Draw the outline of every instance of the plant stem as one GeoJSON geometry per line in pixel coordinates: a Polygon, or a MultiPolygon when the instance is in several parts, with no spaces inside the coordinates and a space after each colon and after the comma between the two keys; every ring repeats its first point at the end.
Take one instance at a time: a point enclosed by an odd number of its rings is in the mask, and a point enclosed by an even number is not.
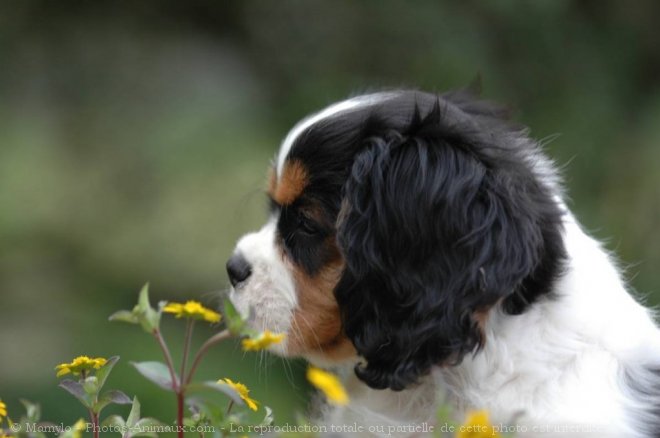
{"type": "Polygon", "coordinates": [[[186,328],[186,332],[184,342],[183,355],[180,372],[182,380],[185,375],[185,371],[190,349],[191,340],[193,331],[194,323],[194,319],[188,319],[186,328]]]}
{"type": "Polygon", "coordinates": [[[228,407],[227,407],[225,415],[228,416],[234,404],[234,401],[230,399],[229,402],[228,407]]]}
{"type": "Polygon", "coordinates": [[[183,386],[178,381],[170,352],[165,341],[160,332],[157,328],[153,330],[153,334],[160,346],[165,358],[167,366],[169,370],[172,383],[172,388],[177,396],[177,419],[178,427],[177,434],[178,438],[184,438],[183,423],[183,411],[184,399],[183,386]]]}
{"type": "MultiPolygon", "coordinates": [[[[98,425],[99,419],[99,414],[94,412],[92,408],[88,408],[90,418],[93,428],[93,434],[94,438],[99,438],[99,429],[98,425]]],[[[79,382],[82,383],[86,380],[87,374],[86,370],[81,370],[81,376],[79,382]]],[[[97,394],[94,397],[94,405],[97,401],[97,394]]]]}
{"type": "Polygon", "coordinates": [[[159,330],[155,329],[153,332],[153,334],[160,346],[165,358],[167,366],[169,370],[172,383],[172,389],[177,393],[179,389],[179,384],[174,367],[171,355],[169,350],[159,330]]]}
{"type": "MultiPolygon", "coordinates": [[[[186,327],[186,331],[184,341],[183,354],[180,372],[181,379],[183,379],[185,375],[186,366],[189,354],[194,324],[194,319],[188,319],[186,327]]],[[[183,425],[184,407],[185,399],[185,386],[183,382],[179,386],[179,390],[177,394],[177,422],[181,428],[183,425]]],[[[182,437],[183,431],[181,431],[180,437],[182,437]]]]}
{"type": "Polygon", "coordinates": [[[97,413],[94,413],[92,409],[89,409],[90,420],[91,420],[93,428],[93,434],[94,438],[98,438],[99,436],[99,429],[98,422],[99,418],[97,413]]]}
{"type": "Polygon", "coordinates": [[[184,394],[182,389],[177,394],[177,412],[178,434],[178,438],[183,438],[184,436],[183,426],[184,404],[184,394]]]}
{"type": "Polygon", "coordinates": [[[197,352],[192,363],[190,370],[185,380],[185,384],[187,384],[191,381],[199,363],[210,347],[230,337],[231,333],[226,329],[216,334],[207,340],[200,348],[197,352]]]}

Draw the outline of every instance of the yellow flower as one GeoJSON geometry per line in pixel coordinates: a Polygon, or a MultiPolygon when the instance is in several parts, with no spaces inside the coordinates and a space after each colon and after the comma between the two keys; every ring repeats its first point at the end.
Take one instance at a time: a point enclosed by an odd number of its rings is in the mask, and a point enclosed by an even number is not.
{"type": "Polygon", "coordinates": [[[174,314],[176,318],[190,318],[198,320],[204,320],[211,323],[215,323],[219,322],[221,318],[220,314],[203,306],[198,301],[189,300],[184,304],[171,302],[167,304],[163,309],[164,312],[174,314]]]}
{"type": "Polygon", "coordinates": [[[7,417],[7,411],[6,404],[0,400],[0,423],[2,422],[4,417],[7,417]]]}
{"type": "Polygon", "coordinates": [[[499,434],[490,423],[489,418],[489,413],[485,410],[478,411],[474,411],[468,412],[464,423],[459,428],[456,435],[456,438],[486,438],[499,437],[499,434]]]}
{"type": "Polygon", "coordinates": [[[285,334],[274,334],[268,330],[266,330],[255,338],[243,339],[242,342],[242,347],[244,351],[256,351],[265,349],[269,347],[270,345],[279,343],[285,338],[285,334]]]}
{"type": "Polygon", "coordinates": [[[87,423],[81,418],[73,425],[72,430],[73,428],[72,438],[82,438],[82,432],[87,430],[87,423]]]}
{"type": "Polygon", "coordinates": [[[93,369],[100,369],[107,361],[106,359],[101,357],[93,358],[86,356],[78,356],[70,363],[64,363],[56,366],[57,373],[56,376],[59,377],[71,373],[74,375],[78,375],[84,372],[90,371],[93,369]]]}
{"type": "Polygon", "coordinates": [[[218,380],[218,383],[225,383],[234,389],[239,395],[242,400],[244,400],[248,407],[253,411],[257,411],[258,407],[258,403],[256,400],[249,398],[249,389],[243,384],[238,382],[234,382],[228,378],[223,378],[225,379],[218,380]]]}
{"type": "Polygon", "coordinates": [[[345,405],[349,403],[349,398],[344,388],[338,378],[334,375],[321,369],[311,366],[310,366],[307,371],[306,377],[310,383],[324,393],[328,400],[335,405],[345,405]]]}

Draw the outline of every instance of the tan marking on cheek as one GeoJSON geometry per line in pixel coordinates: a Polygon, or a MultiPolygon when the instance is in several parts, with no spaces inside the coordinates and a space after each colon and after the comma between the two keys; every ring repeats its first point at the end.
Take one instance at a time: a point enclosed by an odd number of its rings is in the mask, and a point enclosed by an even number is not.
{"type": "Polygon", "coordinates": [[[339,259],[325,267],[313,277],[308,276],[297,267],[294,272],[294,276],[298,297],[298,305],[292,317],[292,328],[295,333],[289,338],[289,350],[295,354],[301,354],[310,353],[319,354],[326,359],[335,360],[340,360],[357,355],[354,347],[342,331],[339,308],[334,296],[334,289],[342,273],[344,264],[343,260],[339,259]]]}
{"type": "Polygon", "coordinates": [[[276,202],[282,205],[289,205],[295,201],[303,192],[308,185],[309,181],[307,170],[300,160],[287,161],[282,170],[282,174],[278,181],[274,177],[270,187],[271,195],[276,202]]]}
{"type": "Polygon", "coordinates": [[[486,326],[486,322],[488,322],[488,313],[491,308],[483,310],[478,310],[472,314],[472,319],[476,322],[480,332],[481,332],[481,346],[486,342],[485,330],[486,326]]]}
{"type": "Polygon", "coordinates": [[[493,305],[474,311],[472,315],[473,320],[476,322],[478,330],[480,331],[481,337],[480,346],[483,347],[487,340],[486,337],[486,326],[491,310],[501,303],[504,299],[500,299],[498,302],[493,305]]]}
{"type": "Polygon", "coordinates": [[[490,308],[487,309],[479,310],[473,313],[473,318],[482,334],[482,340],[485,327],[488,317],[490,309],[490,308]]]}

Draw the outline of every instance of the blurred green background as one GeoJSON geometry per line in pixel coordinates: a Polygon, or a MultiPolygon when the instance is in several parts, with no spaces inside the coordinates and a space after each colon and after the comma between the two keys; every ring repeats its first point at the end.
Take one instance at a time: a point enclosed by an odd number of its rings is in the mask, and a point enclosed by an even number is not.
{"type": "MultiPolygon", "coordinates": [[[[0,5],[0,394],[17,418],[19,397],[42,402],[46,419],[70,424],[84,414],[73,398],[58,389],[53,367],[80,354],[123,357],[108,385],[139,395],[145,414],[172,421],[174,398],[138,376],[126,362],[159,358],[155,343],[137,328],[107,321],[107,316],[117,309],[132,307],[141,284],[151,281],[152,301],[196,298],[216,306],[228,284],[223,265],[240,235],[259,226],[265,217],[264,172],[285,133],[298,118],[355,92],[405,85],[435,91],[465,86],[480,72],[486,97],[513,105],[517,120],[528,125],[563,170],[573,210],[591,232],[606,242],[627,267],[631,284],[654,305],[660,302],[660,33],[657,29],[660,2],[649,0],[627,3],[613,0],[461,1],[162,1],[116,2],[3,0],[0,5]]],[[[199,371],[200,379],[231,377],[247,383],[256,399],[274,407],[279,422],[292,421],[296,412],[304,412],[310,391],[300,376],[305,364],[241,353],[234,344],[212,352],[199,371]]],[[[180,343],[183,324],[168,317],[164,330],[174,346],[180,343]]],[[[198,344],[213,331],[200,325],[195,338],[198,344]]]]}

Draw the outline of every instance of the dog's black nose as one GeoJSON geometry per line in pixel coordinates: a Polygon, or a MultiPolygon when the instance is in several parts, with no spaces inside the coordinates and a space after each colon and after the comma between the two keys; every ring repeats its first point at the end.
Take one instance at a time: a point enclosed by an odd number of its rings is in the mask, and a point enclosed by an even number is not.
{"type": "Polygon", "coordinates": [[[246,280],[250,276],[252,272],[252,268],[248,261],[239,253],[236,253],[231,256],[226,265],[227,272],[232,286],[236,286],[237,284],[246,280]]]}

